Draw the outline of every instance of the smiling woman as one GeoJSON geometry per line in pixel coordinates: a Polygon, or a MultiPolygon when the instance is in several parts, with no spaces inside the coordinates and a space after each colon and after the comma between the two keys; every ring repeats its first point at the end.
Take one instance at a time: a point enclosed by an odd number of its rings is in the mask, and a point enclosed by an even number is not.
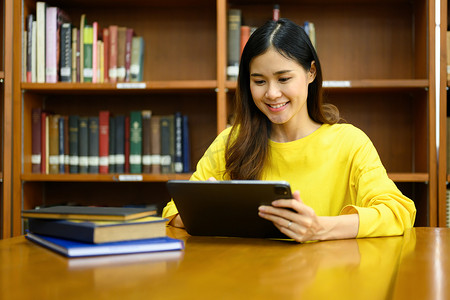
{"type": "MultiPolygon", "coordinates": [[[[322,72],[319,59],[307,35],[301,27],[286,18],[275,21],[270,21],[255,31],[249,39],[243,51],[240,64],[236,97],[236,119],[233,126],[223,131],[214,141],[199,162],[191,180],[284,180],[289,182],[294,192],[293,199],[282,199],[274,201],[271,206],[259,206],[259,216],[272,222],[280,231],[298,242],[361,237],[400,235],[414,224],[416,210],[413,201],[404,196],[389,178],[374,146],[366,134],[351,124],[339,124],[340,119],[337,107],[322,102],[322,72]]],[[[163,215],[171,220],[171,225],[184,226],[174,204],[170,202],[164,210],[163,215]]]]}

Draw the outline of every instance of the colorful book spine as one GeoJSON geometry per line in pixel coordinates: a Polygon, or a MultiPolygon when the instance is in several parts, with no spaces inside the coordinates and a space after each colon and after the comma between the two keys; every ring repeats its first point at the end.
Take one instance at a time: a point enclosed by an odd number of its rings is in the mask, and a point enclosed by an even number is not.
{"type": "Polygon", "coordinates": [[[130,173],[142,173],[142,116],[141,111],[131,111],[130,114],[130,140],[129,138],[130,148],[129,160],[130,168],[130,173]]]}
{"type": "Polygon", "coordinates": [[[78,82],[84,82],[84,29],[86,25],[86,15],[82,14],[80,18],[80,22],[78,42],[79,48],[79,61],[78,63],[77,61],[79,74],[76,75],[80,78],[78,78],[78,82]]]}
{"type": "Polygon", "coordinates": [[[109,60],[109,81],[115,83],[113,82],[117,82],[117,59],[118,59],[117,55],[118,47],[117,49],[118,30],[118,26],[112,24],[109,28],[110,45],[109,60]]]}
{"type": "Polygon", "coordinates": [[[52,114],[48,116],[49,130],[48,140],[49,144],[49,162],[48,160],[49,168],[49,174],[59,174],[59,119],[59,115],[52,114]]]}
{"type": "Polygon", "coordinates": [[[116,152],[115,157],[116,173],[124,173],[125,171],[125,116],[123,115],[117,115],[115,118],[116,135],[115,140],[115,150],[116,152]]]}
{"type": "Polygon", "coordinates": [[[41,173],[41,118],[42,108],[33,108],[32,111],[32,154],[31,158],[32,168],[32,173],[41,173]]]}
{"type": "Polygon", "coordinates": [[[117,42],[117,82],[124,82],[125,80],[126,71],[125,66],[126,44],[126,32],[127,28],[125,27],[118,27],[117,42]]]}
{"type": "Polygon", "coordinates": [[[116,118],[110,116],[109,121],[109,173],[115,173],[116,171],[116,118]]]}
{"type": "Polygon", "coordinates": [[[89,140],[89,145],[88,149],[89,157],[89,162],[88,173],[92,173],[95,174],[99,173],[99,116],[88,117],[89,140]]]}
{"type": "Polygon", "coordinates": [[[79,69],[78,65],[79,59],[79,54],[78,37],[79,33],[78,28],[74,27],[73,29],[72,27],[72,61],[71,68],[72,66],[71,75],[71,81],[74,82],[78,82],[77,76],[77,72],[79,69]]]}
{"type": "Polygon", "coordinates": [[[137,37],[133,37],[132,42],[131,64],[130,69],[130,81],[133,82],[138,82],[143,81],[143,68],[144,46],[144,42],[143,37],[139,36],[135,36],[137,37]]]}
{"type": "Polygon", "coordinates": [[[142,173],[151,173],[151,120],[152,114],[151,110],[143,110],[142,113],[142,173]]]}
{"type": "Polygon", "coordinates": [[[28,31],[27,38],[27,46],[26,50],[27,52],[26,73],[26,81],[28,82],[32,82],[32,54],[33,34],[33,22],[35,21],[35,17],[32,13],[27,16],[27,33],[28,31]]]}
{"type": "Polygon", "coordinates": [[[70,115],[69,118],[69,163],[70,167],[69,168],[69,172],[74,174],[78,173],[79,165],[79,116],[77,115],[70,115]]]}
{"type": "Polygon", "coordinates": [[[46,8],[47,4],[41,1],[37,1],[36,4],[36,70],[37,77],[35,82],[41,83],[45,83],[46,79],[45,68],[46,70],[46,45],[45,41],[46,29],[46,8]]]}
{"type": "Polygon", "coordinates": [[[73,62],[72,55],[72,23],[65,23],[61,25],[60,49],[60,82],[72,82],[72,60],[73,62]]]}
{"type": "Polygon", "coordinates": [[[97,84],[98,80],[98,69],[99,65],[98,60],[98,45],[97,47],[98,39],[98,22],[93,22],[93,26],[92,24],[93,30],[92,49],[92,82],[97,84]]]}
{"type": "Polygon", "coordinates": [[[83,82],[92,82],[93,76],[93,29],[92,25],[85,25],[84,30],[83,38],[84,38],[83,48],[84,52],[83,69],[83,82]]]}
{"type": "Polygon", "coordinates": [[[37,22],[33,20],[32,27],[32,35],[31,54],[31,82],[37,82],[37,22]]]}
{"type": "Polygon", "coordinates": [[[109,134],[110,128],[109,129],[110,120],[109,122],[110,116],[110,111],[104,110],[99,112],[99,173],[103,174],[107,174],[109,171],[109,134]]]}
{"type": "Polygon", "coordinates": [[[104,66],[103,70],[104,72],[103,78],[104,76],[104,82],[109,82],[109,73],[110,45],[110,41],[109,28],[104,28],[103,31],[103,54],[104,66]]]}
{"type": "Polygon", "coordinates": [[[79,173],[88,173],[89,161],[89,143],[88,122],[88,118],[86,117],[79,117],[79,173]]]}
{"type": "Polygon", "coordinates": [[[157,174],[161,173],[161,144],[160,121],[160,116],[153,115],[151,119],[151,172],[155,174],[157,174]]]}
{"type": "Polygon", "coordinates": [[[131,27],[126,29],[125,46],[125,80],[126,82],[130,82],[131,76],[130,71],[131,73],[130,67],[131,69],[131,60],[132,44],[133,34],[134,36],[134,31],[131,27]]]}

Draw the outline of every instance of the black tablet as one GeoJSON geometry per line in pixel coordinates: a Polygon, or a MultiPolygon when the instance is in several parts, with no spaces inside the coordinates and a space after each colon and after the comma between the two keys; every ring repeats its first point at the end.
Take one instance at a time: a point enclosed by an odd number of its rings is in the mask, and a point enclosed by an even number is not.
{"type": "Polygon", "coordinates": [[[270,222],[258,216],[258,207],[262,205],[270,205],[275,199],[292,199],[290,184],[285,181],[234,180],[228,181],[201,181],[171,180],[167,182],[168,192],[175,203],[186,230],[190,235],[266,238],[288,238],[270,222]]]}

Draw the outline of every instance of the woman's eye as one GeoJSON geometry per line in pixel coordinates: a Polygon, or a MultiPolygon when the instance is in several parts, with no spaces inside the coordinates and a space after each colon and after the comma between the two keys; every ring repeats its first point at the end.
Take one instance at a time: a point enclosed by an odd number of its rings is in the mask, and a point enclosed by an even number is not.
{"type": "Polygon", "coordinates": [[[264,84],[264,80],[255,80],[254,83],[258,85],[260,85],[264,84]]]}
{"type": "Polygon", "coordinates": [[[282,77],[284,78],[280,78],[279,81],[282,82],[286,82],[292,78],[288,77],[282,77]]]}

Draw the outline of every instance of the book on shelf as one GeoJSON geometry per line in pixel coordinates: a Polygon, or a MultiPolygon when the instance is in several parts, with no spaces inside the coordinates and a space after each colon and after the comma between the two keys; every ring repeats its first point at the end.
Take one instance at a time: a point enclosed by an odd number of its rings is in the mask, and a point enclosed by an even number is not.
{"type": "Polygon", "coordinates": [[[250,36],[251,31],[251,27],[247,25],[242,25],[240,31],[241,29],[240,36],[240,57],[241,57],[243,50],[250,36]]]}
{"type": "Polygon", "coordinates": [[[142,113],[142,173],[151,173],[151,123],[152,111],[150,110],[143,110],[142,113]]]}
{"type": "Polygon", "coordinates": [[[86,24],[86,15],[82,14],[80,18],[80,23],[78,40],[79,50],[79,62],[78,64],[79,68],[77,72],[79,72],[79,78],[78,82],[84,82],[84,31],[86,24]]]}
{"type": "Polygon", "coordinates": [[[126,32],[127,28],[122,26],[118,26],[117,39],[117,82],[123,82],[125,81],[126,71],[125,65],[126,47],[126,32]]]}
{"type": "Polygon", "coordinates": [[[450,80],[450,31],[447,31],[446,34],[446,48],[447,60],[446,64],[447,64],[446,70],[447,74],[447,80],[450,80]]]}
{"type": "Polygon", "coordinates": [[[63,23],[61,26],[60,49],[60,64],[59,77],[61,82],[71,82],[72,80],[72,39],[72,31],[73,31],[71,23],[63,23]]]}
{"type": "Polygon", "coordinates": [[[49,162],[49,167],[48,174],[58,174],[59,172],[59,119],[60,115],[51,114],[48,117],[49,131],[48,140],[49,144],[48,153],[49,162]]]}
{"type": "Polygon", "coordinates": [[[130,116],[128,115],[126,116],[125,117],[125,128],[124,133],[125,137],[124,142],[124,149],[125,156],[124,154],[125,159],[124,164],[124,172],[126,173],[130,173],[130,116]]]}
{"type": "Polygon", "coordinates": [[[160,126],[161,152],[160,150],[161,156],[161,173],[165,174],[174,172],[174,158],[175,152],[174,129],[174,115],[164,115],[160,117],[160,126]]]}
{"type": "Polygon", "coordinates": [[[241,39],[240,35],[241,31],[241,20],[242,18],[240,9],[229,9],[227,19],[228,24],[227,47],[227,76],[228,80],[237,80],[237,78],[239,71],[240,48],[241,39]]]}
{"type": "Polygon", "coordinates": [[[82,116],[80,117],[79,118],[79,135],[78,146],[79,144],[78,157],[79,167],[78,169],[79,173],[88,173],[89,161],[89,149],[88,142],[89,144],[88,122],[88,117],[82,116]]]}
{"type": "Polygon", "coordinates": [[[115,164],[116,168],[115,172],[118,173],[124,173],[125,171],[125,115],[117,115],[115,118],[116,133],[115,148],[116,153],[115,156],[115,164]]]}
{"type": "Polygon", "coordinates": [[[78,28],[74,27],[72,29],[72,45],[71,43],[72,50],[71,55],[72,53],[72,61],[71,66],[72,70],[71,71],[71,82],[79,82],[79,78],[77,76],[77,72],[79,72],[79,54],[80,56],[79,49],[79,32],[78,28]]]}
{"type": "Polygon", "coordinates": [[[109,46],[110,44],[109,53],[109,70],[108,75],[109,81],[115,83],[117,80],[117,72],[118,50],[118,26],[116,25],[110,25],[109,28],[109,46]]]}
{"type": "Polygon", "coordinates": [[[137,219],[150,216],[155,216],[157,212],[155,207],[144,208],[128,207],[105,207],[83,206],[63,206],[55,206],[26,210],[22,210],[22,218],[34,218],[53,219],[76,220],[93,220],[116,221],[124,221],[137,219]]]}
{"type": "Polygon", "coordinates": [[[97,78],[97,82],[100,83],[104,83],[104,55],[103,57],[104,50],[104,46],[103,41],[99,40],[97,42],[97,60],[98,62],[96,70],[97,78]]]}
{"type": "Polygon", "coordinates": [[[181,250],[185,247],[183,241],[169,237],[165,237],[116,242],[97,244],[91,244],[53,237],[31,233],[27,233],[26,238],[31,241],[41,245],[65,256],[70,257],[98,256],[101,255],[128,254],[133,253],[156,252],[181,250]]]}
{"type": "Polygon", "coordinates": [[[88,129],[89,134],[88,145],[89,160],[88,167],[88,173],[95,174],[99,173],[99,116],[92,116],[88,118],[88,129]]]}
{"type": "Polygon", "coordinates": [[[99,111],[99,137],[98,135],[99,141],[99,173],[103,174],[107,174],[109,171],[109,149],[110,141],[109,143],[110,131],[109,127],[110,123],[110,111],[106,110],[99,111]]]}
{"type": "Polygon", "coordinates": [[[31,57],[31,82],[37,82],[37,61],[36,63],[37,55],[37,22],[33,20],[32,27],[32,35],[31,52],[32,50],[31,57]]]}
{"type": "Polygon", "coordinates": [[[150,141],[151,147],[151,172],[155,174],[157,174],[161,173],[161,149],[160,116],[154,115],[153,115],[151,119],[151,143],[150,141]]]}
{"type": "Polygon", "coordinates": [[[139,82],[143,81],[144,57],[144,41],[142,36],[136,36],[132,38],[132,43],[130,73],[130,81],[133,82],[139,82]]]}
{"type": "Polygon", "coordinates": [[[69,115],[69,169],[69,173],[75,174],[79,172],[79,116],[77,115],[69,115]]]}
{"type": "Polygon", "coordinates": [[[61,24],[70,22],[70,19],[67,14],[63,10],[58,7],[52,6],[47,6],[46,11],[46,23],[45,40],[46,50],[45,48],[46,58],[45,62],[46,66],[46,82],[51,83],[56,83],[58,79],[60,60],[60,42],[61,24]]]}
{"type": "Polygon", "coordinates": [[[316,48],[316,36],[315,27],[314,23],[309,21],[305,21],[303,27],[306,33],[309,37],[314,48],[316,48]]]}
{"type": "Polygon", "coordinates": [[[129,157],[130,173],[142,173],[142,115],[141,111],[130,111],[130,131],[129,140],[130,148],[129,157]]]}
{"type": "Polygon", "coordinates": [[[182,115],[179,111],[174,114],[174,144],[175,148],[174,153],[174,169],[175,173],[182,173],[183,171],[183,143],[182,145],[183,139],[183,122],[182,115]]]}
{"type": "Polygon", "coordinates": [[[28,218],[28,230],[33,233],[78,241],[88,243],[102,243],[153,238],[166,236],[165,219],[160,217],[152,216],[126,221],[112,221],[62,220],[54,219],[28,218]]]}
{"type": "Polygon", "coordinates": [[[46,31],[46,10],[47,4],[42,1],[36,1],[36,27],[37,25],[36,32],[36,61],[37,75],[36,82],[41,83],[45,83],[46,79],[46,51],[45,37],[46,31]]]}
{"type": "Polygon", "coordinates": [[[41,118],[42,108],[33,108],[32,111],[32,154],[31,158],[32,168],[32,173],[41,173],[41,118]]]}
{"type": "Polygon", "coordinates": [[[32,56],[33,50],[36,51],[32,48],[33,42],[33,22],[35,22],[35,17],[33,14],[29,14],[27,17],[26,21],[27,25],[27,43],[26,52],[27,50],[26,57],[27,57],[26,64],[26,81],[29,82],[33,82],[32,79],[32,56]]]}
{"type": "Polygon", "coordinates": [[[27,36],[29,35],[27,31],[25,29],[22,36],[22,47],[21,51],[22,55],[21,66],[21,72],[22,76],[21,81],[23,82],[27,82],[27,36]]]}
{"type": "Polygon", "coordinates": [[[103,59],[104,63],[103,74],[104,82],[109,82],[109,66],[110,46],[110,42],[109,27],[104,27],[103,30],[102,34],[103,38],[103,59]]]}
{"type": "Polygon", "coordinates": [[[134,31],[133,28],[126,28],[125,41],[125,81],[130,83],[131,75],[130,71],[131,67],[131,63],[132,45],[132,40],[134,35],[134,31]]]}
{"type": "Polygon", "coordinates": [[[58,119],[58,170],[59,174],[64,174],[65,172],[65,145],[66,147],[65,140],[67,139],[65,136],[65,130],[66,125],[65,116],[59,116],[58,119]]]}
{"type": "Polygon", "coordinates": [[[92,24],[92,81],[93,83],[97,83],[99,82],[98,73],[98,69],[99,65],[98,60],[98,29],[99,31],[98,25],[99,27],[98,22],[94,21],[92,24]]]}
{"type": "Polygon", "coordinates": [[[116,171],[116,118],[110,115],[109,120],[109,138],[108,165],[108,169],[109,173],[115,173],[116,171]]]}
{"type": "Polygon", "coordinates": [[[93,78],[93,26],[89,24],[84,25],[83,44],[83,58],[83,82],[92,82],[93,78]]]}
{"type": "Polygon", "coordinates": [[[189,126],[189,119],[187,115],[183,115],[182,118],[182,131],[183,135],[182,139],[183,155],[183,160],[182,158],[183,164],[183,172],[186,173],[190,172],[190,147],[189,126]]]}

